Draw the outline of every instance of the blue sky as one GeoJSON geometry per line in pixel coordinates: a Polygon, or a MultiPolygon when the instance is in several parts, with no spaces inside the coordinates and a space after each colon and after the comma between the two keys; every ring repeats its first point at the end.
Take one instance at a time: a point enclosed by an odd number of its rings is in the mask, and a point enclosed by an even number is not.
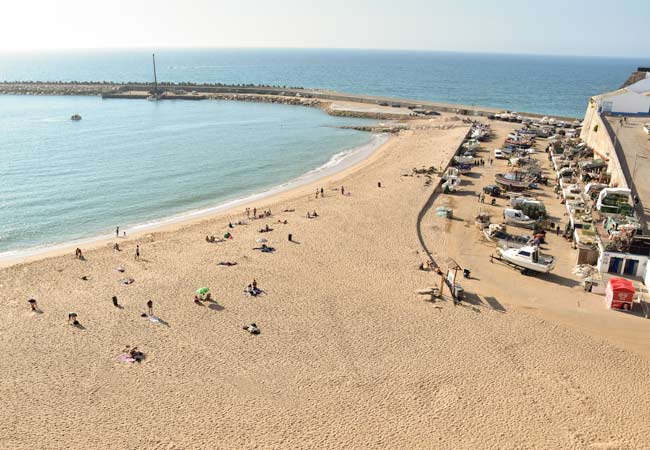
{"type": "Polygon", "coordinates": [[[287,47],[411,49],[422,50],[620,56],[650,56],[650,0],[630,0],[609,1],[511,0],[500,1],[480,0],[272,0],[263,1],[241,0],[108,0],[21,0],[3,3],[0,21],[0,50],[15,50],[48,48],[195,47],[287,47]]]}

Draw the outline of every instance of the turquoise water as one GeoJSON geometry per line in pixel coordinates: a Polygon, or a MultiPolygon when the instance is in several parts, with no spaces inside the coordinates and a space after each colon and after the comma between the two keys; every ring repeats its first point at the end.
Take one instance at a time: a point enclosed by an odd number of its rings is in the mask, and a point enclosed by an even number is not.
{"type": "Polygon", "coordinates": [[[0,252],[45,245],[112,232],[116,224],[125,227],[208,206],[263,190],[299,176],[328,162],[336,153],[368,143],[371,134],[332,127],[338,125],[368,123],[364,120],[331,117],[316,109],[292,106],[216,101],[175,101],[103,100],[97,97],[56,97],[0,96],[0,103],[0,212],[0,252]],[[75,112],[84,118],[76,123],[69,119],[75,112]]]}
{"type": "MultiPolygon", "coordinates": [[[[85,98],[0,96],[0,253],[107,233],[117,225],[140,224],[251,194],[285,182],[323,164],[339,152],[367,143],[369,134],[329,127],[365,121],[330,117],[317,110],[297,107],[221,102],[155,102],[85,98]],[[84,116],[81,122],[70,122],[70,115],[77,112],[84,116]]],[[[157,50],[159,80],[178,82],[218,82],[232,84],[262,84],[327,88],[346,92],[488,106],[512,110],[578,117],[583,115],[590,95],[618,88],[637,66],[650,65],[648,59],[629,59],[398,51],[209,49],[205,50],[157,50]]],[[[0,80],[95,81],[151,81],[150,51],[89,51],[0,54],[0,80]]]]}
{"type": "MultiPolygon", "coordinates": [[[[167,81],[216,82],[239,84],[249,83],[326,88],[346,92],[486,106],[521,111],[576,117],[583,117],[590,96],[618,88],[637,66],[650,66],[650,58],[625,59],[621,58],[484,54],[406,51],[239,49],[176,50],[158,49],[156,53],[159,79],[167,81]]],[[[0,80],[29,80],[152,81],[151,51],[92,51],[0,54],[0,80]]]]}

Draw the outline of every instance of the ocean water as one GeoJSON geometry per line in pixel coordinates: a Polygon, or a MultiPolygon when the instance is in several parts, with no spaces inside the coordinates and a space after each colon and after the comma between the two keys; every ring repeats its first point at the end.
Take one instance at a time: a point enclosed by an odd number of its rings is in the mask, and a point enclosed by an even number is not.
{"type": "MultiPolygon", "coordinates": [[[[159,80],[167,81],[216,82],[240,84],[267,84],[331,89],[346,92],[495,107],[513,110],[574,117],[583,117],[589,96],[618,88],[636,67],[650,64],[650,60],[614,58],[426,52],[409,51],[237,49],[190,50],[161,50],[156,51],[159,80]]],[[[92,51],[0,54],[0,80],[152,81],[151,50],[133,51],[92,51]]]]}
{"type": "MultiPolygon", "coordinates": [[[[0,257],[24,249],[108,233],[117,225],[128,227],[211,206],[262,191],[284,183],[318,167],[330,170],[346,151],[368,143],[370,134],[331,127],[335,125],[362,123],[366,121],[330,117],[315,109],[289,106],[206,101],[194,102],[108,100],[86,97],[0,97],[0,257]],[[81,122],[70,122],[70,115],[77,112],[84,116],[81,122]]],[[[485,106],[553,115],[582,117],[590,95],[618,88],[638,65],[650,65],[650,61],[627,59],[396,51],[332,50],[257,50],[253,49],[171,50],[156,50],[159,79],[165,81],[217,82],[233,84],[261,84],[323,88],[347,92],[485,106]]],[[[63,81],[152,81],[151,54],[150,50],[0,53],[0,80],[63,81]]]]}
{"type": "Polygon", "coordinates": [[[175,101],[103,100],[97,97],[56,97],[0,96],[0,257],[25,249],[110,233],[119,224],[123,228],[206,207],[268,189],[322,166],[329,167],[341,159],[341,153],[368,144],[372,134],[336,127],[340,125],[366,124],[372,121],[331,117],[317,109],[292,106],[219,101],[175,101]],[[82,114],[82,121],[74,122],[69,118],[74,113],[82,114]]]}

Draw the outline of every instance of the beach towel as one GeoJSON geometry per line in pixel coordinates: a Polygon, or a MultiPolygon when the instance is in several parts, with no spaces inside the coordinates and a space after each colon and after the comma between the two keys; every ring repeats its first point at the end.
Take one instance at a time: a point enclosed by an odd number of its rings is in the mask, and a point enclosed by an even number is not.
{"type": "Polygon", "coordinates": [[[133,363],[137,361],[128,354],[124,353],[119,355],[115,358],[119,361],[125,363],[133,363]]]}

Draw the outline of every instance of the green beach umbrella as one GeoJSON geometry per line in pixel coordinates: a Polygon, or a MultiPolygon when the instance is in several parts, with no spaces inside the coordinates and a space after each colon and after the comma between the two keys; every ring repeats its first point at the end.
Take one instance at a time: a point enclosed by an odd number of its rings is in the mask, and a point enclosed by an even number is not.
{"type": "Polygon", "coordinates": [[[196,293],[200,295],[204,295],[208,293],[210,288],[204,287],[202,288],[197,289],[196,293]]]}

